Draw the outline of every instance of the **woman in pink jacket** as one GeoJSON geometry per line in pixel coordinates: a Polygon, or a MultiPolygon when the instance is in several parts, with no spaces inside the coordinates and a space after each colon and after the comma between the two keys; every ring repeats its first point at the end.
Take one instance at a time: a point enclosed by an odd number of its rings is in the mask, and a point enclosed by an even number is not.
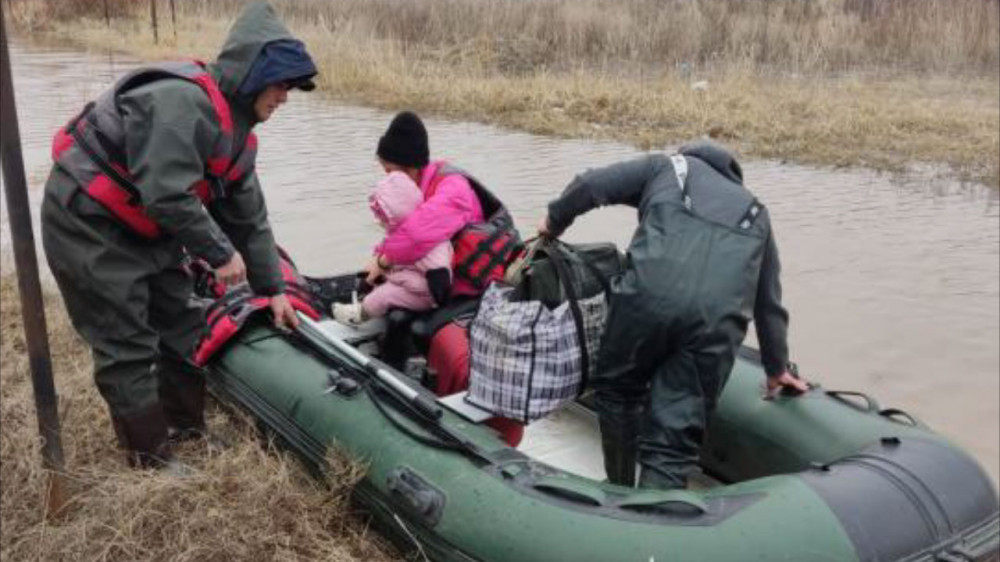
{"type": "MultiPolygon", "coordinates": [[[[513,224],[500,201],[479,184],[473,186],[467,176],[442,161],[430,162],[427,132],[419,117],[411,112],[401,112],[394,117],[378,144],[377,157],[388,175],[402,173],[418,185],[424,201],[389,233],[378,247],[367,269],[370,285],[383,276],[390,280],[396,267],[419,263],[442,244],[455,244],[451,296],[478,296],[488,281],[502,275],[503,269],[520,244],[513,224]],[[490,238],[495,230],[504,231],[485,253],[474,249],[483,238],[490,238]]],[[[467,327],[459,322],[449,322],[431,337],[427,364],[439,374],[435,393],[443,396],[464,390],[468,386],[469,368],[469,344],[467,327]]],[[[523,426],[512,419],[494,418],[488,422],[510,446],[517,446],[523,435],[523,426]]],[[[384,341],[382,359],[391,364],[406,357],[395,357],[399,352],[389,351],[384,341]]]]}
{"type": "MultiPolygon", "coordinates": [[[[479,200],[466,177],[458,173],[441,173],[445,165],[443,161],[430,162],[427,132],[420,118],[412,112],[405,111],[396,115],[378,144],[377,155],[380,163],[387,173],[402,172],[418,185],[424,197],[423,203],[392,231],[376,249],[375,254],[367,267],[369,283],[373,283],[392,266],[413,264],[441,243],[450,241],[461,230],[469,225],[484,222],[484,214],[479,200]]],[[[464,280],[456,277],[452,291],[452,295],[475,295],[480,292],[464,280]]]]}
{"type": "MultiPolygon", "coordinates": [[[[357,324],[370,318],[384,316],[391,307],[419,311],[435,308],[437,300],[434,295],[448,295],[451,283],[451,265],[453,250],[449,240],[436,245],[411,265],[395,265],[385,273],[385,282],[375,288],[359,303],[334,305],[333,312],[334,318],[342,322],[357,324]]],[[[369,199],[370,209],[390,237],[423,202],[425,196],[411,178],[402,172],[393,171],[380,181],[369,199]]]]}

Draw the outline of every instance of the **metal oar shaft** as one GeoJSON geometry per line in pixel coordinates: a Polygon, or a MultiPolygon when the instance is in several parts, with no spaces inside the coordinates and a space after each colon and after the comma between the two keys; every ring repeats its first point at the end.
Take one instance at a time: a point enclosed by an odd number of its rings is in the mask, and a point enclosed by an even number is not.
{"type": "Polygon", "coordinates": [[[390,372],[381,368],[371,359],[352,346],[329,334],[319,325],[305,314],[297,312],[300,322],[298,331],[308,339],[318,338],[334,347],[337,351],[348,357],[362,369],[377,379],[392,391],[426,415],[434,419],[441,418],[442,412],[435,402],[422,395],[390,372]]]}

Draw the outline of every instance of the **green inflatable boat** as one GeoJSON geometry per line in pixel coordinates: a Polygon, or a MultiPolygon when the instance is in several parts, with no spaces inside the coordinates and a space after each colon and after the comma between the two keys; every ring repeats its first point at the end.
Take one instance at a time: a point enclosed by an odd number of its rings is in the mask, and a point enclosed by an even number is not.
{"type": "Polygon", "coordinates": [[[375,360],[380,327],[354,331],[327,319],[316,322],[305,320],[297,334],[281,334],[261,321],[250,321],[211,363],[210,389],[222,400],[245,409],[313,469],[320,473],[333,444],[371,466],[354,497],[387,536],[418,559],[440,561],[549,562],[902,561],[950,562],[996,560],[1000,546],[997,494],[989,477],[969,455],[904,412],[880,407],[864,394],[814,389],[804,396],[763,401],[759,391],[764,375],[755,351],[743,350],[708,429],[701,467],[715,484],[702,489],[668,492],[625,488],[569,473],[507,446],[456,398],[439,400],[416,380],[375,360]]]}

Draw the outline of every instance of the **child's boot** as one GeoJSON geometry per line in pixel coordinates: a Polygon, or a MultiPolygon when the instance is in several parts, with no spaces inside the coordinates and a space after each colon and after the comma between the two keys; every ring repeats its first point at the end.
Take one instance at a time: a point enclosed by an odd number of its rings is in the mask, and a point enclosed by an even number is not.
{"type": "Polygon", "coordinates": [[[354,303],[334,303],[333,308],[333,316],[335,320],[342,323],[357,326],[367,319],[362,307],[362,303],[354,303]]]}

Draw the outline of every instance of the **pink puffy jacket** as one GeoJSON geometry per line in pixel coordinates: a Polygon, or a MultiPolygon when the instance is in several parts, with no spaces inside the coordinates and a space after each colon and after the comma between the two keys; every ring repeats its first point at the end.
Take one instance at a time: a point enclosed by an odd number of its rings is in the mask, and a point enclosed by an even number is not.
{"type": "MultiPolygon", "coordinates": [[[[390,233],[376,251],[385,255],[391,264],[413,264],[442,242],[449,242],[465,226],[484,221],[483,211],[476,195],[466,178],[458,174],[447,175],[440,181],[431,197],[426,198],[428,190],[439,169],[445,165],[445,161],[434,161],[424,168],[421,174],[420,188],[426,199],[390,233]]],[[[452,294],[478,294],[472,286],[460,279],[456,279],[452,294]]]]}
{"type": "MultiPolygon", "coordinates": [[[[395,234],[408,223],[409,219],[424,203],[422,191],[403,172],[391,172],[379,182],[369,199],[369,205],[374,215],[386,227],[387,237],[382,246],[395,234]]],[[[421,256],[408,264],[393,259],[393,267],[387,276],[391,282],[406,286],[414,284],[426,286],[424,275],[428,270],[442,268],[451,269],[453,252],[450,239],[434,245],[421,256]]]]}

